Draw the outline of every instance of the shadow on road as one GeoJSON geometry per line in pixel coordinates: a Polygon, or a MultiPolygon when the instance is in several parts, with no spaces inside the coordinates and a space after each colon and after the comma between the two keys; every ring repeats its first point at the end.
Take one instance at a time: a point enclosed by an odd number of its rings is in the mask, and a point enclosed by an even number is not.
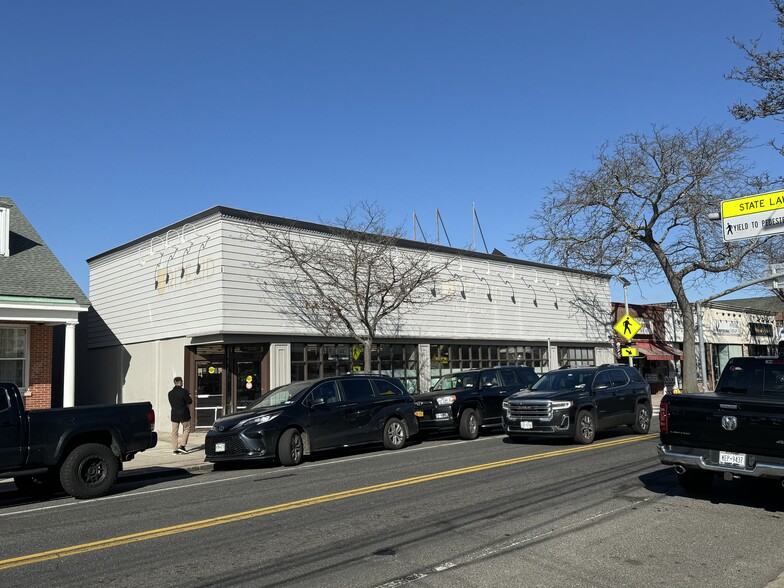
{"type": "Polygon", "coordinates": [[[775,480],[747,478],[725,481],[720,474],[716,476],[710,492],[706,493],[691,493],[680,487],[673,467],[662,466],[662,468],[640,476],[640,480],[649,491],[669,496],[680,496],[715,504],[727,504],[765,510],[771,512],[784,512],[784,488],[775,480]]]}

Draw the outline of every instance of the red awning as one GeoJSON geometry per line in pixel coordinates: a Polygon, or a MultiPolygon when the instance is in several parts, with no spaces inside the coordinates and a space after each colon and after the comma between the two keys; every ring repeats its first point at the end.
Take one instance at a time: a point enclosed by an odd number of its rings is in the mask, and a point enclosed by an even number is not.
{"type": "Polygon", "coordinates": [[[679,359],[683,355],[682,351],[661,342],[638,341],[636,345],[639,355],[643,356],[650,361],[666,361],[679,359]]]}

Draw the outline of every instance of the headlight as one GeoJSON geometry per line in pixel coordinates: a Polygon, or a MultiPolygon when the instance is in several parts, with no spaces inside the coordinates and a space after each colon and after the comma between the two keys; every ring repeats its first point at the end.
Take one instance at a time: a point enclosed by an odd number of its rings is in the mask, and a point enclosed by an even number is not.
{"type": "Polygon", "coordinates": [[[555,410],[561,410],[570,408],[573,404],[573,402],[571,401],[553,401],[551,404],[552,409],[555,410]]]}
{"type": "Polygon", "coordinates": [[[505,399],[502,403],[502,409],[504,410],[508,410],[509,408],[509,402],[506,400],[505,399]]]}
{"type": "Polygon", "coordinates": [[[281,414],[279,411],[275,413],[271,413],[258,416],[247,419],[240,422],[232,428],[239,428],[244,427],[250,425],[257,425],[267,423],[281,414]]]}
{"type": "Polygon", "coordinates": [[[436,398],[436,403],[440,406],[453,404],[456,400],[456,396],[455,395],[451,395],[449,396],[444,396],[436,398]]]}

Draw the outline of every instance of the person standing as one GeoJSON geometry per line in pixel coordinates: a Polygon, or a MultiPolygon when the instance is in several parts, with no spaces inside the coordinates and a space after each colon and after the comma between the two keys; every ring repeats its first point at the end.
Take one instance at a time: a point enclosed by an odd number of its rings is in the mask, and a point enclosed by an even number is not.
{"type": "Polygon", "coordinates": [[[168,393],[168,398],[171,408],[171,439],[173,454],[183,454],[187,453],[186,445],[191,429],[191,418],[190,407],[192,400],[189,391],[183,387],[183,380],[180,376],[173,379],[174,387],[168,393]],[[179,441],[179,435],[180,425],[182,428],[181,444],[179,441]]]}

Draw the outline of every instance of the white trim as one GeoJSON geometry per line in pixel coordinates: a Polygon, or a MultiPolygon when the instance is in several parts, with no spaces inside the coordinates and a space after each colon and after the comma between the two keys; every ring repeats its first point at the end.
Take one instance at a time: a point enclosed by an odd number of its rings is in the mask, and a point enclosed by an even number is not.
{"type": "Polygon", "coordinates": [[[10,209],[0,205],[0,256],[6,257],[10,256],[10,209]]]}

